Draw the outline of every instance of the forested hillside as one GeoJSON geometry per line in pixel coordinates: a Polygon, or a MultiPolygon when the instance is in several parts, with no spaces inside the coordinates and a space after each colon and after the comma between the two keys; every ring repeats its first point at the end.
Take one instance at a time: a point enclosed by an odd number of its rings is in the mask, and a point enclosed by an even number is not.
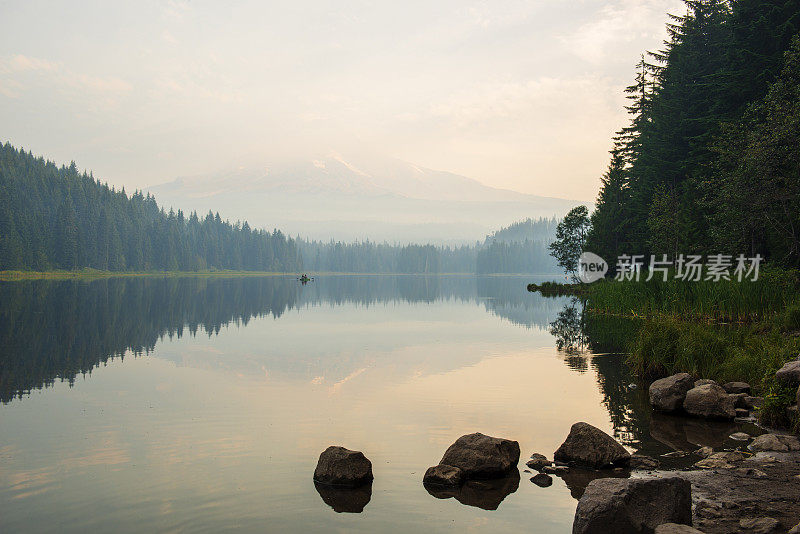
{"type": "Polygon", "coordinates": [[[474,245],[448,246],[421,245],[417,244],[399,245],[366,241],[353,243],[310,241],[296,238],[305,268],[313,272],[411,273],[471,273],[484,274],[507,273],[559,273],[557,262],[550,255],[547,246],[555,237],[556,218],[541,218],[536,220],[528,219],[514,223],[493,233],[474,245]]]}
{"type": "Polygon", "coordinates": [[[210,212],[201,219],[195,212],[187,217],[180,211],[166,213],[151,196],[136,192],[130,196],[96,180],[89,174],[79,172],[75,165],[58,167],[53,163],[5,144],[0,147],[0,270],[21,269],[36,270],[90,268],[105,270],[178,270],[235,269],[279,271],[296,271],[302,267],[295,243],[277,231],[252,230],[247,223],[233,225],[210,212]]]}
{"type": "Polygon", "coordinates": [[[800,267],[800,36],[800,0],[687,0],[688,15],[673,18],[668,27],[670,37],[663,51],[645,54],[637,67],[635,82],[627,89],[631,122],[615,136],[610,166],[603,178],[587,248],[611,261],[621,254],[759,254],[778,265],[800,267]]]}

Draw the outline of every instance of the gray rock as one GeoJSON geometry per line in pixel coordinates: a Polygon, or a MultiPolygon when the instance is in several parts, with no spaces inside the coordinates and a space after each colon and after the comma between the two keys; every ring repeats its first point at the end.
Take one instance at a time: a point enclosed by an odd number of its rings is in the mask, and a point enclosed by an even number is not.
{"type": "Polygon", "coordinates": [[[687,373],[680,373],[672,376],[654,381],[649,388],[649,398],[651,406],[657,410],[665,412],[673,412],[681,409],[687,392],[694,387],[694,378],[687,373]]]}
{"type": "Polygon", "coordinates": [[[791,405],[793,406],[788,406],[786,409],[786,414],[789,421],[793,421],[798,418],[800,412],[797,405],[791,405]]]}
{"type": "Polygon", "coordinates": [[[749,396],[745,393],[736,393],[734,394],[729,394],[729,396],[734,402],[734,408],[747,408],[747,405],[745,399],[749,396]]]}
{"type": "Polygon", "coordinates": [[[713,419],[733,419],[735,416],[734,400],[719,386],[711,384],[706,384],[692,389],[687,392],[683,405],[685,411],[692,415],[713,419]]]}
{"type": "Polygon", "coordinates": [[[439,465],[428,468],[423,479],[423,484],[443,486],[460,486],[464,481],[464,471],[460,468],[448,465],[439,464],[439,465]]]}
{"type": "Polygon", "coordinates": [[[657,459],[647,456],[636,453],[631,456],[630,463],[630,468],[640,470],[654,470],[660,468],[660,463],[657,459]]]}
{"type": "Polygon", "coordinates": [[[793,384],[800,384],[800,361],[795,360],[786,363],[781,369],[776,372],[776,379],[782,382],[793,384]]]}
{"type": "Polygon", "coordinates": [[[654,534],[703,534],[703,532],[696,529],[690,526],[686,525],[671,523],[666,523],[660,525],[655,528],[654,534]]]}
{"type": "Polygon", "coordinates": [[[729,437],[732,439],[739,441],[747,441],[751,439],[753,437],[746,433],[742,432],[737,432],[732,434],[729,437]]]}
{"type": "Polygon", "coordinates": [[[715,381],[710,379],[699,379],[694,382],[694,387],[697,387],[703,385],[709,384],[713,384],[717,385],[719,384],[715,381]]]}
{"type": "Polygon", "coordinates": [[[765,434],[756,437],[752,443],[747,448],[754,452],[775,451],[783,452],[800,450],[800,440],[796,437],[787,435],[773,434],[765,434]]]}
{"type": "Polygon", "coordinates": [[[552,462],[543,455],[541,454],[535,453],[531,455],[531,459],[525,464],[532,469],[541,470],[543,467],[552,465],[552,462]]]}
{"type": "Polygon", "coordinates": [[[551,486],[553,481],[552,477],[548,475],[543,473],[539,473],[530,479],[535,485],[542,487],[547,487],[551,486]]]}
{"type": "Polygon", "coordinates": [[[729,382],[722,385],[726,392],[730,394],[738,394],[742,393],[749,394],[751,390],[751,386],[744,382],[729,382]]]}
{"type": "Polygon", "coordinates": [[[777,532],[780,530],[780,522],[773,518],[753,518],[751,519],[741,519],[739,523],[739,527],[744,530],[756,534],[769,534],[777,532]]]}
{"type": "Polygon", "coordinates": [[[629,464],[630,454],[615,440],[610,436],[597,428],[585,422],[580,422],[572,425],[570,432],[565,441],[554,454],[554,461],[594,468],[600,468],[612,466],[625,466],[629,464]]]}
{"type": "Polygon", "coordinates": [[[701,447],[701,448],[694,451],[694,453],[704,458],[707,458],[713,454],[714,454],[714,451],[712,447],[706,446],[705,447],[701,447]]]}
{"type": "Polygon", "coordinates": [[[800,523],[796,525],[790,530],[789,530],[788,534],[800,534],[800,523]]]}
{"type": "Polygon", "coordinates": [[[653,479],[627,479],[607,478],[594,480],[589,483],[577,506],[573,527],[573,534],[637,534],[645,532],[653,532],[657,526],[666,523],[691,524],[691,486],[689,481],[676,477],[653,479]]]}
{"type": "Polygon", "coordinates": [[[736,418],[745,419],[743,418],[748,418],[750,415],[750,411],[746,409],[740,408],[736,408],[735,410],[736,418]]]}
{"type": "Polygon", "coordinates": [[[335,486],[352,487],[360,486],[373,480],[372,467],[371,462],[359,451],[354,451],[338,446],[331,446],[321,453],[313,477],[317,483],[335,486]]]}
{"type": "Polygon", "coordinates": [[[744,455],[738,452],[732,451],[714,453],[694,464],[695,467],[703,469],[730,469],[735,467],[735,463],[741,462],[745,459],[744,455]]]}
{"type": "Polygon", "coordinates": [[[461,436],[447,449],[439,464],[457,467],[463,470],[466,479],[490,479],[503,477],[515,469],[519,460],[520,450],[518,442],[501,438],[491,437],[478,433],[461,436]]]}
{"type": "Polygon", "coordinates": [[[755,468],[743,468],[735,469],[735,473],[740,476],[748,478],[763,479],[768,478],[768,474],[763,471],[755,468]]]}

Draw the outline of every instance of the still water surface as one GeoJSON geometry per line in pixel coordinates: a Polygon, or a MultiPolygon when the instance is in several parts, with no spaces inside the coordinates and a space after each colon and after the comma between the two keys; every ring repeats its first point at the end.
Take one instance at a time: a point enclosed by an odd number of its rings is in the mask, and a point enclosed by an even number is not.
{"type": "Polygon", "coordinates": [[[413,531],[570,532],[576,501],[592,474],[576,472],[543,489],[531,483],[523,463],[533,451],[551,456],[576,421],[586,421],[612,434],[630,448],[656,455],[706,445],[721,446],[733,425],[707,426],[672,418],[652,418],[641,389],[635,387],[614,347],[626,333],[620,324],[585,324],[577,303],[567,298],[547,299],[524,290],[533,277],[451,277],[328,276],[302,287],[293,277],[132,279],[0,283],[0,530],[7,532],[218,532],[231,530],[269,532],[404,532],[413,531]],[[521,442],[520,473],[482,490],[468,489],[457,494],[429,493],[421,483],[423,473],[458,436],[477,431],[521,442]],[[319,453],[332,443],[363,451],[372,462],[375,480],[371,488],[347,495],[316,490],[311,478],[319,453]]]}

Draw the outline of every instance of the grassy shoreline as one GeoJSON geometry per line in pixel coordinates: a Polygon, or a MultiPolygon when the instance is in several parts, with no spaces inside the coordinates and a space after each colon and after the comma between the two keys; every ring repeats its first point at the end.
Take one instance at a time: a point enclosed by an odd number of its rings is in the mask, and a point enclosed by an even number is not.
{"type": "Polygon", "coordinates": [[[800,272],[772,270],[764,273],[758,282],[738,282],[734,281],[704,282],[659,281],[642,282],[605,280],[592,284],[531,284],[528,289],[549,296],[573,295],[585,303],[585,312],[593,315],[636,319],[638,326],[626,345],[629,365],[640,378],[648,380],[679,372],[688,372],[699,378],[711,378],[721,383],[740,380],[750,383],[766,400],[760,414],[761,420],[768,425],[798,428],[798,421],[790,421],[785,410],[795,399],[796,389],[783,387],[775,381],[774,374],[785,362],[797,358],[800,351],[800,272]]]}

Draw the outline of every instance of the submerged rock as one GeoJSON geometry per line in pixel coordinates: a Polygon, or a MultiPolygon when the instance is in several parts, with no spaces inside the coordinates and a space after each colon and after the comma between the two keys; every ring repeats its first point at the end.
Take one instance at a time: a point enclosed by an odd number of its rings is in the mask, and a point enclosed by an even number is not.
{"type": "Polygon", "coordinates": [[[338,446],[330,446],[320,456],[313,477],[316,482],[328,485],[348,487],[357,487],[373,480],[372,467],[371,462],[359,451],[354,451],[338,446]]]}
{"type": "Polygon", "coordinates": [[[734,440],[741,441],[747,441],[753,438],[752,437],[752,436],[746,433],[742,432],[738,432],[731,434],[729,437],[734,440]]]}
{"type": "Polygon", "coordinates": [[[526,465],[532,469],[541,470],[543,467],[552,465],[552,462],[543,455],[538,453],[533,453],[530,460],[526,462],[526,465]]]}
{"type": "Polygon", "coordinates": [[[439,465],[428,468],[423,479],[423,483],[426,484],[444,486],[460,486],[464,481],[465,476],[463,470],[454,466],[439,464],[439,465]]]}
{"type": "Polygon", "coordinates": [[[685,411],[692,415],[713,419],[732,419],[736,416],[734,405],[734,401],[725,391],[722,387],[712,384],[706,384],[692,389],[687,392],[683,405],[685,411]]]}
{"type": "Polygon", "coordinates": [[[542,487],[547,487],[551,486],[553,481],[552,477],[547,474],[543,473],[539,473],[530,479],[535,485],[542,487]]]}
{"type": "Polygon", "coordinates": [[[518,442],[506,439],[487,436],[480,433],[476,433],[462,436],[448,448],[441,460],[440,464],[457,467],[463,470],[465,479],[488,479],[504,477],[516,468],[520,454],[520,450],[518,442]]]}
{"type": "Polygon", "coordinates": [[[687,392],[694,387],[694,378],[687,373],[680,373],[672,376],[654,381],[649,388],[649,399],[651,406],[657,410],[665,412],[673,412],[681,409],[683,405],[687,392]]]}
{"type": "Polygon", "coordinates": [[[723,389],[730,394],[741,394],[739,393],[749,394],[751,390],[751,386],[747,383],[743,382],[729,382],[722,385],[723,389]]]}
{"type": "Polygon", "coordinates": [[[613,466],[625,466],[629,464],[631,455],[615,440],[610,436],[597,428],[585,422],[580,422],[572,425],[570,432],[565,441],[554,454],[554,459],[565,463],[594,468],[599,468],[613,466]]]}
{"type": "Polygon", "coordinates": [[[690,524],[692,516],[691,503],[691,485],[689,481],[676,477],[653,479],[600,479],[590,482],[578,504],[573,525],[573,534],[637,534],[645,532],[653,532],[656,527],[665,523],[690,524]]]}
{"type": "Polygon", "coordinates": [[[753,452],[776,451],[780,452],[795,451],[800,450],[800,441],[797,437],[788,435],[774,434],[770,433],[756,437],[752,443],[747,447],[753,452]]]}

